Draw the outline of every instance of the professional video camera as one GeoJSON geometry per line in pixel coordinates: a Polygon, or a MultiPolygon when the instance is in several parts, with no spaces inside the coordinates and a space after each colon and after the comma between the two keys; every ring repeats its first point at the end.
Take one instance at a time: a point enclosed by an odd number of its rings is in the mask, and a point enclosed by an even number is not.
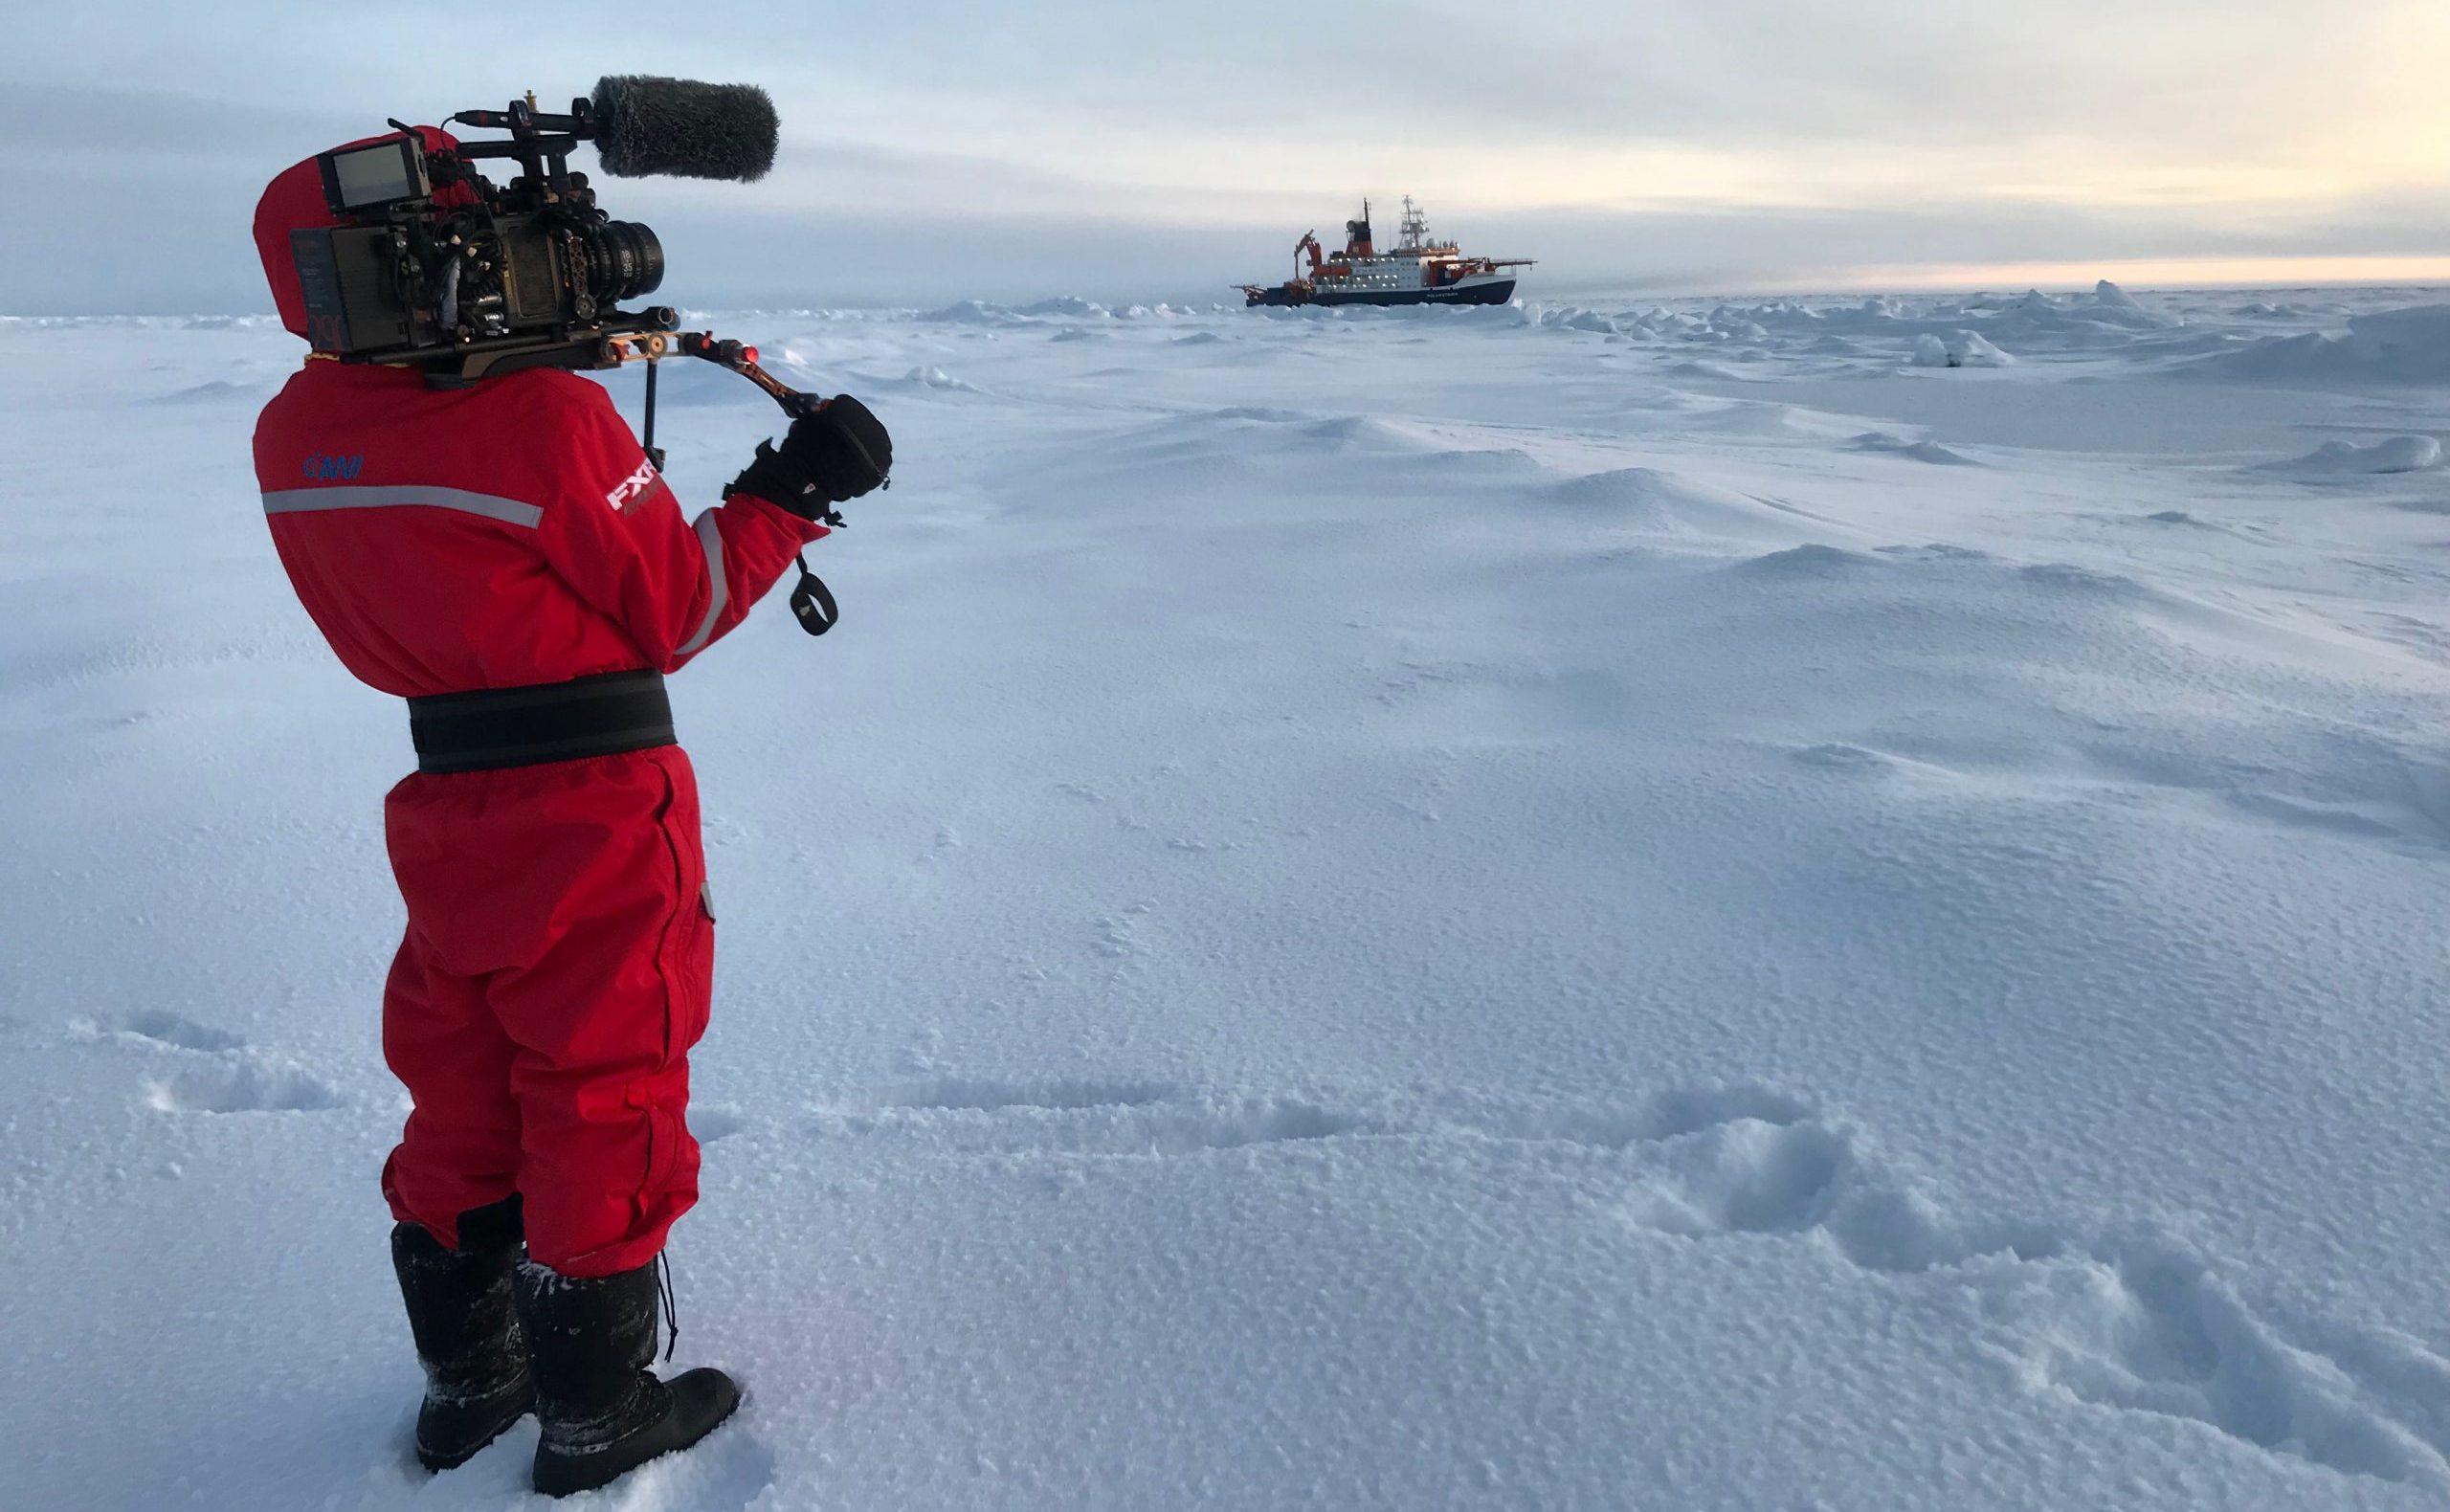
{"type": "Polygon", "coordinates": [[[422,134],[394,121],[397,137],[319,157],[327,206],[339,225],[293,233],[292,246],[314,347],[346,360],[415,364],[439,376],[471,379],[519,367],[601,367],[676,348],[654,335],[671,331],[678,317],[666,306],[625,312],[618,303],[654,292],[664,274],[661,243],[645,224],[612,219],[599,206],[586,174],[568,169],[568,155],[582,141],[595,144],[604,171],[621,177],[667,174],[753,182],[771,167],[779,127],[772,102],[761,88],[619,76],[600,80],[591,99],[574,99],[568,114],[538,113],[532,95],[502,109],[459,111],[450,122],[509,133],[509,140],[465,142],[436,150],[422,134]],[[498,187],[475,166],[486,159],[515,159],[520,175],[498,187]]]}

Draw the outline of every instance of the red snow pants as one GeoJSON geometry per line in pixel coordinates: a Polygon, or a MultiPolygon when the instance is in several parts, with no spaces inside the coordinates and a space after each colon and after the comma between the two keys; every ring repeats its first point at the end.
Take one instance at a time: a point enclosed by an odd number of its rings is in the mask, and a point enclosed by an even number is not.
{"type": "Polygon", "coordinates": [[[709,1012],[713,940],[693,768],[678,745],[511,769],[408,776],[386,798],[387,845],[408,910],[407,931],[385,989],[383,1034],[386,1059],[414,1101],[402,1139],[387,1164],[382,1184],[395,1218],[419,1223],[456,1249],[459,1215],[520,1193],[531,1256],[563,1275],[598,1278],[649,1263],[698,1194],[699,1150],[685,1124],[689,1052],[704,1032],[709,1012]]]}

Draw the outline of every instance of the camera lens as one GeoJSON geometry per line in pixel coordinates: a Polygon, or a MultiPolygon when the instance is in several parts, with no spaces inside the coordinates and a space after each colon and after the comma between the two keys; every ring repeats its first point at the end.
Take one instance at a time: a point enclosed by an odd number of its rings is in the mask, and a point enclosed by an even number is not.
{"type": "Polygon", "coordinates": [[[664,270],[664,256],[659,241],[652,230],[642,223],[607,221],[591,229],[586,240],[591,292],[601,301],[615,302],[650,293],[659,285],[664,270]]]}

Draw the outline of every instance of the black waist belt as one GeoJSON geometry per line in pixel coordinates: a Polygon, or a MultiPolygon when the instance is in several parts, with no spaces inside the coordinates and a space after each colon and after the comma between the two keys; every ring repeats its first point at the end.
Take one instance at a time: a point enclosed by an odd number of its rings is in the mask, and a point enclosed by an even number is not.
{"type": "Polygon", "coordinates": [[[523,767],[628,752],[677,744],[671,707],[659,673],[642,670],[585,677],[562,682],[408,699],[411,725],[421,773],[450,773],[523,767]]]}

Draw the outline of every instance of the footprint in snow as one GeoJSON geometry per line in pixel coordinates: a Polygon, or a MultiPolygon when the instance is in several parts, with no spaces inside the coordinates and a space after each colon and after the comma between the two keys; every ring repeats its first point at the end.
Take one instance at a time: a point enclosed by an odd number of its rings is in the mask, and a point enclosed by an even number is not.
{"type": "Polygon", "coordinates": [[[1809,1116],[1810,1108],[1799,1101],[1769,1087],[1742,1083],[1723,1086],[1673,1089],[1630,1107],[1577,1105],[1486,1106],[1458,1100],[1433,1115],[1437,1128],[1494,1140],[1575,1145],[1600,1151],[1621,1151],[1658,1145],[1726,1123],[1748,1120],[1772,1128],[1799,1123],[1809,1116]]]}
{"type": "Polygon", "coordinates": [[[162,1113],[236,1114],[240,1113],[321,1111],[341,1107],[344,1101],[335,1090],[312,1076],[293,1068],[278,1068],[237,1058],[223,1064],[201,1067],[144,1083],[145,1103],[162,1113]]]}
{"type": "Polygon", "coordinates": [[[345,1105],[341,1093],[312,1074],[252,1049],[242,1037],[164,1010],[139,1010],[108,1021],[82,1020],[71,1025],[70,1038],[113,1044],[166,1059],[164,1071],[142,1078],[139,1097],[145,1106],[164,1114],[323,1111],[345,1105]]]}
{"type": "Polygon", "coordinates": [[[72,1034],[86,1038],[113,1037],[141,1048],[159,1047],[206,1054],[243,1051],[246,1042],[239,1036],[163,1010],[141,1010],[109,1021],[83,1020],[72,1025],[72,1034]]]}
{"type": "Polygon", "coordinates": [[[1734,1123],[1777,1128],[1808,1122],[1809,1106],[1774,1089],[1747,1084],[1672,1090],[1635,1106],[1496,1103],[1462,1095],[1410,1107],[1383,1099],[1340,1103],[1327,1099],[1133,1079],[1031,1082],[940,1078],[835,1096],[815,1109],[816,1131],[828,1135],[913,1135],[937,1146],[995,1151],[1183,1155],[1224,1149],[1360,1138],[1444,1143],[1461,1140],[1575,1147],[1582,1156],[1604,1159],[1734,1123]]]}
{"type": "Polygon", "coordinates": [[[1901,1279],[1939,1274],[1975,1297],[1987,1330],[1983,1343],[2029,1389],[2102,1408],[2191,1420],[2262,1451],[2298,1457],[2341,1472],[2450,1490],[2450,1363],[2399,1336],[2348,1329],[2297,1338],[2246,1303],[2210,1262],[2176,1242],[2149,1234],[2086,1238],[2035,1225],[1962,1221],[1863,1150],[1851,1131],[1814,1118],[1781,1123],[1748,1118],[1699,1129],[1665,1148],[1618,1211],[1635,1227],[1704,1241],[1751,1235],[1825,1243],[1847,1266],[1901,1279]]]}
{"type": "Polygon", "coordinates": [[[1748,1084],[1670,1090],[1633,1106],[1530,1104],[1459,1093],[1426,1100],[1374,1099],[1356,1104],[1138,1080],[1007,1081],[940,1078],[837,1097],[815,1111],[810,1130],[821,1138],[894,1138],[938,1153],[1174,1158],[1353,1140],[1550,1147],[1575,1169],[1630,1175],[1615,1212],[1630,1228],[1697,1243],[1815,1244],[1868,1281],[1944,1285],[1974,1298],[1985,1347],[2027,1390],[2097,1408],[2190,1421],[2252,1448],[2332,1469],[2450,1492],[2450,1362],[2395,1333],[2312,1323],[2284,1324],[2252,1308],[2211,1261],[2153,1233],[2091,1236],[2032,1223],[1962,1217],[1870,1152],[1855,1130],[1778,1089],[1748,1084]]]}
{"type": "Polygon", "coordinates": [[[1124,1156],[1188,1156],[1215,1151],[1330,1139],[1370,1129],[1370,1120],[1303,1099],[1229,1093],[1138,1081],[1058,1081],[1034,1084],[959,1079],[942,1079],[834,1100],[816,1112],[819,1134],[912,1134],[934,1145],[960,1151],[1037,1152],[1124,1156]]]}

